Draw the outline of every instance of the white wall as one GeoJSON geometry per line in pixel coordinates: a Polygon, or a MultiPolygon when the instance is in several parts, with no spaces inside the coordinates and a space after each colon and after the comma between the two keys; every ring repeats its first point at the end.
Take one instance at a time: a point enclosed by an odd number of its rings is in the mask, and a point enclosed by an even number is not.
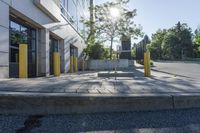
{"type": "MultiPolygon", "coordinates": [[[[44,74],[48,75],[49,71],[49,62],[47,61],[49,58],[48,51],[49,53],[49,33],[55,34],[59,39],[60,37],[60,41],[63,46],[60,48],[62,48],[64,52],[61,52],[62,60],[61,64],[64,68],[60,69],[66,72],[68,72],[70,63],[69,62],[70,51],[69,48],[71,44],[78,48],[78,55],[80,56],[85,46],[84,40],[82,38],[66,20],[61,16],[61,12],[58,6],[50,0],[46,1],[45,7],[49,10],[51,9],[53,10],[51,15],[55,15],[56,19],[58,19],[58,21],[57,21],[50,16],[45,12],[38,7],[34,2],[36,0],[0,0],[0,56],[0,77],[9,77],[9,13],[10,11],[14,14],[20,18],[21,18],[29,23],[34,26],[37,30],[41,32],[42,33],[38,33],[38,55],[37,68],[38,74],[44,74]]],[[[42,0],[43,2],[46,0],[42,0]]]]}
{"type": "Polygon", "coordinates": [[[119,69],[123,69],[128,68],[129,64],[127,59],[120,59],[118,60],[89,60],[88,66],[89,70],[113,70],[115,68],[119,69]]]}
{"type": "Polygon", "coordinates": [[[9,76],[9,5],[5,2],[0,0],[0,78],[8,78],[9,76]]]}

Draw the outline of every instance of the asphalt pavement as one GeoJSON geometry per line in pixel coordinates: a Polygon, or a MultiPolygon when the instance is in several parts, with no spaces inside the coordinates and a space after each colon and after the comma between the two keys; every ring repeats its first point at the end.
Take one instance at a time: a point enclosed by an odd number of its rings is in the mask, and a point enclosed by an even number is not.
{"type": "Polygon", "coordinates": [[[155,61],[154,63],[154,67],[151,68],[154,70],[158,70],[156,71],[161,72],[165,73],[179,76],[193,79],[200,80],[200,61],[155,61]]]}
{"type": "Polygon", "coordinates": [[[40,116],[27,116],[5,115],[0,115],[0,132],[3,133],[63,133],[83,133],[87,132],[94,133],[92,132],[101,133],[135,133],[200,133],[200,109],[188,109],[186,110],[174,110],[152,111],[139,112],[113,113],[107,113],[85,114],[58,115],[40,116]]]}

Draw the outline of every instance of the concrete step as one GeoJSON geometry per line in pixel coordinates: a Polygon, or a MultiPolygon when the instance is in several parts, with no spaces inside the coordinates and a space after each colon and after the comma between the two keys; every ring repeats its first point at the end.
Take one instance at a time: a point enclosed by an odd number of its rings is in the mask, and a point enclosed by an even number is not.
{"type": "Polygon", "coordinates": [[[37,115],[60,114],[81,113],[114,112],[118,112],[141,111],[148,111],[170,109],[196,108],[200,108],[200,94],[172,94],[174,95],[168,94],[130,94],[132,95],[124,94],[119,94],[121,95],[115,94],[98,95],[90,94],[80,94],[58,93],[29,93],[9,92],[11,93],[5,92],[1,92],[0,97],[0,114],[26,114],[37,115]]]}
{"type": "Polygon", "coordinates": [[[98,75],[98,77],[134,77],[134,73],[132,72],[99,72],[98,75]]]}

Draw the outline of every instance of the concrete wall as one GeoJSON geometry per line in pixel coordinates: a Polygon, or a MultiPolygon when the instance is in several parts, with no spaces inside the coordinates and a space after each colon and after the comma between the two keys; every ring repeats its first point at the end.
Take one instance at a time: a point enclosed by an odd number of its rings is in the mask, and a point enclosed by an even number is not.
{"type": "Polygon", "coordinates": [[[65,39],[64,42],[65,40],[64,45],[64,72],[68,72],[70,68],[70,46],[67,41],[69,40],[65,39]]]}
{"type": "Polygon", "coordinates": [[[48,76],[49,74],[50,69],[49,66],[49,31],[46,29],[42,29],[38,31],[39,35],[38,36],[39,40],[38,41],[38,76],[48,76]]]}
{"type": "Polygon", "coordinates": [[[116,67],[118,69],[123,69],[128,68],[129,64],[127,59],[121,59],[119,60],[89,60],[88,67],[90,70],[112,70],[116,67]]]}
{"type": "Polygon", "coordinates": [[[0,77],[9,77],[9,12],[15,15],[19,18],[24,20],[30,24],[37,29],[38,33],[37,32],[38,39],[37,44],[38,48],[37,63],[37,76],[49,75],[49,34],[51,33],[60,39],[58,40],[62,46],[60,46],[61,62],[61,72],[69,72],[69,60],[70,52],[69,48],[71,44],[78,48],[78,52],[79,60],[85,45],[84,41],[82,38],[76,31],[61,14],[61,11],[58,5],[53,0],[49,1],[41,0],[0,0],[0,38],[0,77]]]}
{"type": "Polygon", "coordinates": [[[8,3],[5,3],[10,1],[2,1],[0,0],[0,78],[5,77],[3,78],[8,78],[9,76],[9,7],[8,3]]]}

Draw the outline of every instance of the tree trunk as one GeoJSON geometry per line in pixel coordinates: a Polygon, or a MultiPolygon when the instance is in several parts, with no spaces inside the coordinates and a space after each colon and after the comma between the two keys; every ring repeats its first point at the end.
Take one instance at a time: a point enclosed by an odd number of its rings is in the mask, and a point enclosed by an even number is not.
{"type": "Polygon", "coordinates": [[[92,41],[93,40],[94,41],[93,44],[95,41],[94,42],[95,37],[95,33],[94,29],[95,31],[94,24],[94,20],[95,22],[94,17],[94,0],[90,0],[90,23],[91,21],[90,27],[90,31],[91,37],[90,35],[92,41]]]}
{"type": "Polygon", "coordinates": [[[113,43],[113,38],[111,36],[111,41],[110,54],[110,59],[112,59],[112,53],[113,49],[112,51],[113,43]]]}

